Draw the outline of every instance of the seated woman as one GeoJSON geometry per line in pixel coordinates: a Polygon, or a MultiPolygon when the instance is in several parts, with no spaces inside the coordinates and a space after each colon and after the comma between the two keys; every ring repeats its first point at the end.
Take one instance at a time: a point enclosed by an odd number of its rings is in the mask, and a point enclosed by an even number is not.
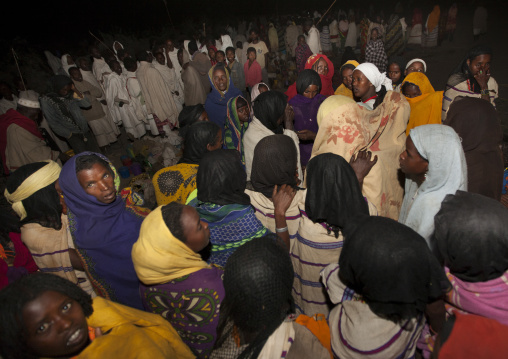
{"type": "Polygon", "coordinates": [[[155,173],[152,180],[154,186],[157,204],[161,205],[176,201],[183,204],[185,203],[190,193],[196,189],[196,176],[200,160],[208,152],[222,148],[222,132],[218,125],[212,122],[205,121],[195,123],[188,128],[184,141],[183,156],[176,165],[164,168],[155,173]]]}
{"type": "Polygon", "coordinates": [[[340,71],[341,76],[342,80],[342,84],[338,87],[334,94],[337,95],[342,95],[353,99],[352,84],[352,76],[354,69],[360,64],[354,60],[349,60],[341,66],[340,71]]]}
{"type": "Polygon", "coordinates": [[[56,186],[61,170],[60,166],[56,162],[48,161],[28,164],[21,167],[10,175],[6,183],[5,197],[12,205],[13,210],[18,214],[21,220],[21,239],[28,248],[40,271],[54,274],[69,280],[73,283],[78,285],[89,294],[96,296],[86,275],[78,255],[75,250],[69,227],[69,223],[65,204],[57,192],[56,186]]]}
{"type": "Polygon", "coordinates": [[[387,57],[383,41],[379,33],[379,28],[373,28],[370,33],[371,33],[370,39],[367,44],[365,52],[365,62],[374,64],[380,72],[384,72],[386,68],[387,64],[387,57]]]}
{"type": "Polygon", "coordinates": [[[362,193],[363,178],[375,164],[376,160],[370,161],[370,154],[363,152],[353,162],[365,162],[366,172],[358,170],[358,176],[351,166],[340,156],[330,153],[321,154],[312,158],[307,169],[307,191],[303,201],[299,203],[301,218],[295,240],[291,248],[290,253],[295,273],[293,288],[293,295],[297,312],[310,316],[320,313],[327,316],[332,307],[320,279],[320,271],[330,263],[337,263],[344,241],[342,231],[345,225],[354,218],[359,215],[377,214],[375,208],[368,204],[362,193]]]}
{"type": "Polygon", "coordinates": [[[411,111],[409,121],[406,130],[406,135],[409,135],[410,130],[418,126],[429,124],[441,124],[441,115],[443,95],[443,91],[435,91],[429,80],[425,74],[418,72],[413,72],[404,79],[401,86],[401,93],[405,96],[411,107],[411,111]]]}
{"type": "Polygon", "coordinates": [[[139,291],[139,282],[132,263],[131,253],[132,246],[137,240],[142,221],[149,211],[138,211],[134,208],[127,207],[126,204],[118,194],[117,181],[119,186],[119,180],[107,158],[101,154],[90,152],[83,152],[74,156],[63,166],[59,179],[59,183],[68,209],[69,225],[73,240],[78,254],[97,295],[116,302],[135,308],[143,309],[139,291]]]}
{"type": "Polygon", "coordinates": [[[374,110],[383,102],[387,92],[392,90],[392,84],[390,79],[386,77],[385,73],[381,73],[375,65],[371,63],[363,63],[356,67],[353,73],[352,85],[354,97],[361,100],[357,103],[369,110],[374,110]]]}
{"type": "Polygon", "coordinates": [[[173,327],[160,316],[135,309],[98,297],[93,299],[76,285],[67,280],[49,273],[35,273],[15,282],[0,292],[0,334],[0,355],[4,358],[117,358],[195,358],[189,349],[182,341],[173,327]]]}
{"type": "MultiPolygon", "coordinates": [[[[322,54],[315,54],[308,58],[305,64],[305,69],[310,69],[316,71],[320,77],[322,85],[320,93],[321,94],[327,97],[335,94],[332,85],[332,80],[334,73],[334,68],[333,63],[329,60],[327,56],[322,54]]],[[[291,85],[285,93],[290,101],[296,94],[297,96],[296,82],[291,85]]]]}
{"type": "Polygon", "coordinates": [[[453,128],[460,137],[467,164],[468,186],[468,192],[478,193],[497,200],[501,200],[504,164],[503,155],[500,149],[503,143],[503,132],[497,112],[488,102],[481,99],[468,97],[457,97],[450,107],[447,115],[445,124],[453,128]]]}
{"type": "Polygon", "coordinates": [[[249,195],[251,203],[256,212],[255,215],[268,230],[275,233],[277,228],[282,228],[287,227],[287,231],[290,239],[294,240],[300,221],[300,211],[297,204],[305,199],[305,191],[300,190],[297,186],[300,181],[297,174],[297,150],[293,141],[287,136],[281,134],[268,136],[259,141],[255,148],[253,160],[251,181],[247,183],[247,188],[245,192],[249,195]],[[273,194],[275,187],[279,188],[285,185],[297,190],[295,195],[285,213],[280,213],[276,207],[273,194]],[[282,222],[282,217],[285,217],[286,225],[277,225],[277,222],[282,222]]]}
{"type": "Polygon", "coordinates": [[[210,120],[218,125],[221,129],[224,135],[224,127],[227,116],[227,104],[230,99],[242,95],[241,91],[234,86],[228,72],[225,68],[224,64],[219,63],[211,67],[208,73],[209,79],[212,86],[212,90],[207,96],[205,104],[205,109],[210,120]]]}
{"type": "Polygon", "coordinates": [[[332,356],[329,350],[329,329],[325,319],[315,322],[328,338],[318,337],[305,326],[304,316],[295,317],[291,286],[294,274],[290,259],[282,243],[268,236],[251,241],[237,250],[230,258],[225,268],[224,279],[224,287],[226,295],[221,307],[218,331],[218,339],[210,359],[262,358],[305,358],[328,359],[332,356]]]}
{"type": "Polygon", "coordinates": [[[416,345],[427,319],[435,330],[439,331],[445,319],[445,313],[442,299],[451,286],[443,270],[421,236],[413,230],[390,219],[381,217],[359,217],[348,225],[345,230],[346,239],[338,263],[331,264],[322,271],[321,276],[331,301],[336,305],[329,315],[332,350],[336,358],[414,358],[416,345]]]}
{"type": "Polygon", "coordinates": [[[254,210],[250,204],[250,197],[245,193],[246,183],[246,177],[240,159],[240,154],[235,150],[220,150],[206,154],[198,171],[197,178],[197,198],[192,199],[188,204],[196,208],[201,219],[208,224],[210,230],[211,252],[207,262],[223,266],[231,254],[239,247],[255,238],[261,237],[268,231],[255,216],[254,210]]]}
{"type": "MultiPolygon", "coordinates": [[[[287,116],[286,112],[291,109],[287,102],[287,98],[283,93],[276,91],[269,91],[260,94],[253,104],[254,110],[254,116],[244,136],[243,142],[245,154],[245,167],[247,175],[247,180],[250,180],[251,176],[252,163],[254,151],[257,144],[262,138],[276,134],[283,134],[292,138],[296,146],[300,145],[297,134],[292,130],[283,127],[283,122],[287,116]]],[[[298,148],[298,172],[299,178],[303,178],[300,162],[300,154],[298,148]]]]}
{"type": "Polygon", "coordinates": [[[339,155],[347,161],[361,150],[370,150],[378,159],[378,165],[374,166],[364,180],[362,192],[369,202],[373,204],[379,215],[394,219],[398,218],[403,197],[403,190],[398,177],[399,164],[397,162],[398,157],[405,145],[406,138],[405,131],[410,112],[410,106],[400,93],[389,91],[382,102],[374,111],[358,105],[354,100],[341,96],[332,96],[325,100],[319,110],[317,119],[319,128],[314,144],[311,158],[323,153],[333,153],[339,155]]]}
{"type": "Polygon", "coordinates": [[[406,65],[406,61],[402,57],[398,56],[394,56],[388,59],[388,65],[386,71],[387,76],[389,77],[392,82],[392,87],[393,91],[400,92],[400,86],[405,77],[404,72],[406,65]]]}
{"type": "Polygon", "coordinates": [[[300,162],[302,169],[305,168],[310,158],[315,137],[318,131],[317,116],[318,110],[321,104],[327,97],[320,94],[321,88],[321,81],[319,76],[314,70],[304,70],[299,74],[296,82],[296,86],[298,94],[287,103],[293,108],[294,114],[294,128],[300,141],[299,145],[300,153],[300,162]]]}
{"type": "Polygon", "coordinates": [[[183,108],[178,117],[179,125],[179,135],[184,139],[186,133],[192,124],[203,121],[209,121],[208,115],[204,108],[203,104],[198,104],[196,105],[183,107],[183,108]]]}
{"type": "Polygon", "coordinates": [[[443,122],[445,121],[448,109],[457,96],[465,96],[479,98],[489,102],[495,107],[495,99],[498,98],[498,85],[495,79],[491,75],[491,71],[490,66],[493,53],[491,48],[484,46],[478,46],[471,49],[448,80],[445,89],[443,101],[442,118],[443,122]]]}
{"type": "Polygon", "coordinates": [[[434,230],[434,217],[439,210],[442,202],[447,194],[452,194],[459,190],[467,190],[467,168],[465,158],[460,139],[456,133],[451,127],[443,125],[424,125],[412,129],[406,141],[406,149],[399,155],[400,168],[406,176],[405,185],[405,193],[400,214],[399,221],[413,229],[425,239],[430,248],[431,244],[430,240],[434,230]]]}
{"type": "Polygon", "coordinates": [[[227,120],[225,125],[224,144],[224,149],[236,149],[241,155],[242,165],[245,166],[245,155],[243,143],[243,138],[249,124],[250,118],[250,108],[246,99],[241,96],[237,96],[237,97],[230,99],[227,106],[227,120]]]}
{"type": "Polygon", "coordinates": [[[419,58],[415,58],[407,62],[407,63],[405,67],[404,76],[406,76],[414,72],[420,72],[425,74],[427,70],[427,67],[425,61],[419,58]]]}
{"type": "Polygon", "coordinates": [[[222,281],[223,270],[207,265],[199,254],[209,243],[210,231],[206,222],[199,220],[199,216],[194,208],[173,202],[163,206],[160,206],[149,214],[143,222],[138,241],[133,245],[132,258],[136,272],[141,283],[140,290],[145,310],[162,316],[174,327],[182,339],[199,358],[208,358],[215,342],[220,304],[224,297],[224,289],[222,281]]]}
{"type": "Polygon", "coordinates": [[[452,290],[446,294],[447,310],[449,314],[456,311],[475,314],[494,319],[508,326],[508,303],[506,299],[508,294],[508,241],[506,234],[508,229],[508,209],[502,204],[492,199],[478,194],[458,191],[454,194],[447,195],[441,204],[441,208],[435,217],[435,227],[434,238],[438,254],[442,258],[448,278],[452,284],[452,290]]]}

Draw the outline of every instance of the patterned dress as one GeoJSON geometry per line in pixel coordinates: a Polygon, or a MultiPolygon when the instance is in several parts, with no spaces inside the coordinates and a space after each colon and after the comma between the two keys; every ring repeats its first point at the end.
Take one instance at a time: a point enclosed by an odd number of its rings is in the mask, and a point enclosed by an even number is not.
{"type": "Polygon", "coordinates": [[[187,198],[190,193],[196,189],[196,177],[198,169],[198,164],[192,164],[182,163],[174,166],[161,169],[153,176],[152,180],[156,195],[157,205],[163,205],[175,201],[179,203],[185,204],[187,198]]]}

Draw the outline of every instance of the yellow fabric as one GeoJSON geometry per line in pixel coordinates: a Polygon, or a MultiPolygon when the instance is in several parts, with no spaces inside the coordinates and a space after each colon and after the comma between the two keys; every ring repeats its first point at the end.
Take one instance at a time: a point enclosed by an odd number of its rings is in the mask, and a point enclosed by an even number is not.
{"type": "Polygon", "coordinates": [[[27,217],[26,211],[21,201],[29,197],[39,190],[55,182],[59,178],[61,167],[55,161],[47,160],[48,164],[43,167],[25,179],[21,185],[11,194],[5,188],[4,195],[7,200],[12,206],[13,210],[19,215],[21,220],[27,217]]]}
{"type": "Polygon", "coordinates": [[[440,7],[437,5],[435,5],[432,12],[429,15],[427,22],[427,32],[430,34],[439,23],[440,13],[440,7]]]}
{"type": "Polygon", "coordinates": [[[221,97],[225,97],[223,96],[228,92],[230,84],[230,80],[229,71],[227,71],[224,67],[224,71],[226,75],[226,85],[227,83],[226,89],[224,92],[220,91],[216,86],[213,80],[213,73],[216,67],[217,67],[217,63],[216,65],[212,66],[208,72],[208,75],[213,87],[217,90],[221,97]]]}
{"type": "Polygon", "coordinates": [[[410,114],[410,106],[402,94],[388,90],[382,103],[375,110],[369,110],[355,103],[355,101],[344,96],[331,96],[324,101],[319,109],[317,117],[319,129],[314,142],[311,158],[319,154],[329,152],[340,155],[348,162],[352,155],[363,149],[369,149],[373,155],[378,156],[378,161],[364,180],[362,191],[364,195],[375,207],[379,215],[397,220],[402,202],[403,190],[397,176],[399,165],[398,158],[405,146],[406,137],[405,132],[410,114]]]}
{"type": "Polygon", "coordinates": [[[162,217],[161,205],[146,217],[141,226],[139,238],[132,248],[132,258],[134,265],[138,277],[144,284],[149,285],[165,283],[177,278],[193,273],[201,269],[209,267],[202,259],[200,255],[194,252],[181,241],[172,235],[162,217]]]}
{"type": "Polygon", "coordinates": [[[198,164],[190,164],[182,163],[173,166],[161,169],[153,176],[152,181],[154,186],[157,203],[159,206],[175,201],[184,205],[190,193],[196,189],[196,177],[198,168],[198,164]]]}
{"type": "Polygon", "coordinates": [[[433,87],[425,74],[418,72],[414,72],[407,75],[402,84],[403,85],[407,82],[416,85],[420,88],[422,95],[414,98],[406,98],[410,105],[411,111],[409,122],[406,129],[406,136],[408,136],[411,129],[422,125],[431,124],[441,124],[442,105],[443,99],[443,91],[435,91],[433,87]]]}
{"type": "Polygon", "coordinates": [[[347,88],[344,84],[341,84],[336,90],[334,94],[336,95],[340,95],[345,96],[349,98],[353,99],[353,94],[351,90],[347,88]]]}
{"type": "Polygon", "coordinates": [[[164,358],[185,359],[195,357],[169,322],[159,315],[146,312],[112,302],[97,296],[93,301],[94,312],[87,320],[89,326],[101,329],[103,335],[95,338],[84,351],[77,355],[79,359],[93,358],[152,359],[164,358]]]}

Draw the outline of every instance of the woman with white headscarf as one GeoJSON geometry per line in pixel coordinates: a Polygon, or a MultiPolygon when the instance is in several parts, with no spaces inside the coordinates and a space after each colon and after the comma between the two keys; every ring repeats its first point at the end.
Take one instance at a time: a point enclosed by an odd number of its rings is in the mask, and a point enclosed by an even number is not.
{"type": "Polygon", "coordinates": [[[371,63],[363,63],[356,67],[353,73],[352,84],[353,93],[355,97],[361,99],[358,104],[370,110],[374,110],[383,102],[388,91],[392,89],[392,81],[386,76],[386,72],[382,73],[378,70],[377,66],[371,63]]]}
{"type": "Polygon", "coordinates": [[[454,194],[458,190],[467,191],[467,166],[461,140],[452,127],[438,124],[420,126],[412,129],[406,141],[406,149],[400,154],[399,159],[401,170],[406,174],[405,193],[399,218],[400,222],[410,227],[420,234],[426,240],[428,245],[432,246],[430,239],[434,231],[434,217],[441,207],[441,203],[447,194],[454,194]]]}
{"type": "Polygon", "coordinates": [[[66,76],[70,76],[69,75],[68,69],[72,67],[76,67],[76,64],[75,64],[73,59],[70,54],[66,53],[67,54],[62,55],[61,59],[62,65],[62,67],[66,76]]]}

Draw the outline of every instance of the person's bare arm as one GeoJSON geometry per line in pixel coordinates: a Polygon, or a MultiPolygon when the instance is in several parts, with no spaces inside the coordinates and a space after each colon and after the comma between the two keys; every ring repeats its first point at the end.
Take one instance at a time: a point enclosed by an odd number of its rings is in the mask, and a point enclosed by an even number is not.
{"type": "Polygon", "coordinates": [[[79,256],[74,248],[69,248],[69,255],[71,263],[73,268],[77,270],[84,271],[84,267],[79,256]]]}
{"type": "Polygon", "coordinates": [[[372,152],[365,150],[357,153],[356,158],[354,154],[350,160],[350,164],[354,171],[356,175],[361,188],[363,187],[363,183],[364,179],[368,174],[372,168],[377,162],[378,159],[377,154],[371,162],[372,152]]]}
{"type": "Polygon", "coordinates": [[[282,185],[278,191],[278,186],[275,186],[272,195],[272,200],[274,204],[274,212],[276,228],[276,234],[284,241],[289,251],[290,245],[290,239],[286,219],[286,212],[293,200],[296,193],[295,189],[288,185],[282,185]]]}

